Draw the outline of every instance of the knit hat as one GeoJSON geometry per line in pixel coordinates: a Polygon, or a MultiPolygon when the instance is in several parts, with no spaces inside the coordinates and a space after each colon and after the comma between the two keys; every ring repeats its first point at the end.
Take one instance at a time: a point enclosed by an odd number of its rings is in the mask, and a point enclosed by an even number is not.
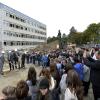
{"type": "Polygon", "coordinates": [[[40,89],[44,89],[49,88],[49,82],[47,78],[43,78],[40,82],[39,87],[40,89]]]}

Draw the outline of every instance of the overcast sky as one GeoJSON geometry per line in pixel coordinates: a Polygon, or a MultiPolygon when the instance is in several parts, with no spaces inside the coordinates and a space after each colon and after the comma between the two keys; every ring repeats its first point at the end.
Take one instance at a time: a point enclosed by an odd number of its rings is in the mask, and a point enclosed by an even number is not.
{"type": "Polygon", "coordinates": [[[92,23],[96,23],[100,22],[100,0],[0,0],[0,2],[17,10],[39,21],[47,25],[47,36],[56,36],[58,33],[59,28],[61,31],[61,33],[65,33],[68,34],[71,27],[73,26],[78,30],[76,31],[81,31],[85,30],[88,25],[92,23]]]}

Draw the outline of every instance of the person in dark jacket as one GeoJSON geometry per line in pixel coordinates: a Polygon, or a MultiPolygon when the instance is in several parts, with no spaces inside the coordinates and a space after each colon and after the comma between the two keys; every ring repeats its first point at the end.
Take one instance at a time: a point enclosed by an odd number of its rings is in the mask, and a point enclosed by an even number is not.
{"type": "Polygon", "coordinates": [[[25,53],[23,53],[21,59],[22,63],[21,61],[21,68],[25,68],[25,57],[26,57],[25,53]]]}
{"type": "Polygon", "coordinates": [[[84,59],[84,63],[88,66],[90,67],[90,77],[92,84],[93,89],[94,99],[96,100],[100,99],[100,50],[95,54],[97,55],[95,55],[97,60],[92,59],[91,57],[87,57],[87,53],[88,52],[84,51],[84,56],[83,54],[84,59]]]}
{"type": "Polygon", "coordinates": [[[29,61],[30,55],[28,51],[26,55],[27,64],[29,64],[29,61]]]}
{"type": "Polygon", "coordinates": [[[38,91],[36,100],[58,100],[54,98],[54,94],[49,90],[49,82],[47,78],[44,78],[40,81],[39,86],[39,93],[38,91]]]}
{"type": "Polygon", "coordinates": [[[37,54],[37,56],[38,66],[41,66],[41,62],[42,54],[41,53],[37,54]]]}
{"type": "Polygon", "coordinates": [[[14,66],[13,55],[13,51],[9,51],[8,54],[8,59],[10,71],[13,69],[14,71],[14,66]]]}
{"type": "Polygon", "coordinates": [[[3,68],[5,59],[4,58],[4,54],[2,53],[0,53],[0,74],[4,75],[3,74],[3,68]]]}
{"type": "Polygon", "coordinates": [[[13,51],[13,63],[15,68],[17,69],[18,57],[18,55],[16,51],[13,51]]]}
{"type": "Polygon", "coordinates": [[[40,81],[39,86],[39,92],[37,94],[37,99],[35,100],[52,100],[52,98],[50,94],[49,87],[49,82],[47,78],[44,78],[40,81]]]}

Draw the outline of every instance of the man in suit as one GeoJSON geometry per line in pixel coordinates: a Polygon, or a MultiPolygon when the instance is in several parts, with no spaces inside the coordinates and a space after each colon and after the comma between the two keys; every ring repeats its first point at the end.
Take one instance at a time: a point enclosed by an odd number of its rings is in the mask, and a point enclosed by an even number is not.
{"type": "Polygon", "coordinates": [[[83,56],[84,60],[83,58],[85,65],[86,65],[90,67],[90,77],[92,84],[93,91],[94,97],[95,100],[96,100],[100,99],[100,50],[98,50],[95,54],[96,59],[94,59],[89,56],[87,56],[87,51],[84,52],[83,56]]]}

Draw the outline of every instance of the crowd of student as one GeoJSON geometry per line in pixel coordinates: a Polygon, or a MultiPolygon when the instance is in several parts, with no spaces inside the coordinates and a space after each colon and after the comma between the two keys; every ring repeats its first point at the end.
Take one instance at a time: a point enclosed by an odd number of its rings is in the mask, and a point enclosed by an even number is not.
{"type": "Polygon", "coordinates": [[[80,48],[76,49],[75,47],[74,49],[70,48],[72,49],[58,50],[54,50],[48,53],[43,54],[39,53],[33,53],[32,58],[31,57],[29,53],[28,52],[25,56],[27,61],[27,63],[31,63],[36,64],[37,61],[39,65],[42,65],[42,69],[38,77],[37,74],[37,73],[34,67],[31,67],[29,68],[26,80],[22,80],[18,82],[16,87],[8,86],[3,89],[2,92],[3,95],[1,100],[84,100],[84,96],[88,96],[88,90],[91,82],[92,84],[92,86],[94,97],[95,100],[99,100],[100,98],[100,57],[100,53],[99,49],[95,48],[88,48],[90,49],[80,48]]]}

